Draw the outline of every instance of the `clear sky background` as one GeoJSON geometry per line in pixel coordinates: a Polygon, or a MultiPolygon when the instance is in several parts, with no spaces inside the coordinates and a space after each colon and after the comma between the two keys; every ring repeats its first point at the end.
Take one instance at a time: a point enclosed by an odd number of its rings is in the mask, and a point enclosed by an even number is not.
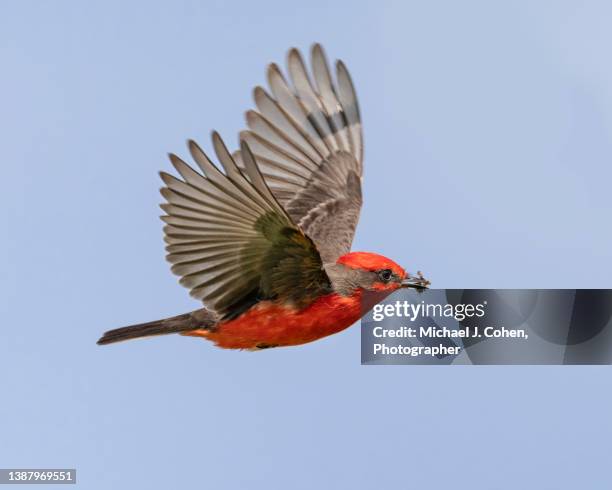
{"type": "Polygon", "coordinates": [[[94,341],[106,329],[181,313],[198,307],[169,271],[163,257],[157,170],[168,170],[167,151],[186,155],[185,139],[194,137],[210,150],[209,131],[217,128],[234,148],[254,86],[264,82],[264,66],[271,61],[283,62],[287,48],[323,42],[330,58],[342,57],[351,71],[360,98],[366,141],[365,204],[354,247],[386,254],[411,269],[423,269],[438,288],[501,287],[612,288],[611,180],[612,136],[612,8],[608,1],[250,2],[66,2],[3,1],[0,5],[0,136],[3,222],[0,285],[0,467],[77,467],[80,489],[305,489],[333,488],[608,489],[610,484],[609,453],[612,430],[611,370],[606,367],[360,367],[359,326],[307,346],[254,353],[223,351],[203,341],[175,336],[99,348],[94,341]]]}

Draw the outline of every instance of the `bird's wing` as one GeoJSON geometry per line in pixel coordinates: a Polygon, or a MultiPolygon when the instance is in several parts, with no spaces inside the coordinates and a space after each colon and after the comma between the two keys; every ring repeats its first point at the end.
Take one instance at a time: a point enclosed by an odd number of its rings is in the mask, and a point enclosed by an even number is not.
{"type": "MultiPolygon", "coordinates": [[[[288,84],[275,63],[268,66],[268,79],[271,95],[260,87],[254,89],[254,98],[257,110],[248,111],[246,115],[248,130],[241,132],[241,140],[246,141],[253,153],[263,176],[271,191],[293,220],[315,243],[324,262],[335,262],[337,258],[350,250],[362,203],[361,186],[363,150],[361,124],[357,99],[348,71],[341,61],[336,61],[336,82],[332,78],[322,47],[317,44],[311,50],[312,77],[309,75],[299,50],[291,49],[288,55],[288,71],[292,84],[288,84]]],[[[244,167],[239,150],[234,155],[239,166],[244,167]]]]}
{"type": "Polygon", "coordinates": [[[312,240],[300,230],[272,195],[261,174],[245,142],[241,147],[244,169],[239,169],[219,136],[214,132],[213,141],[216,154],[225,171],[221,172],[208,158],[195,142],[189,141],[190,152],[203,173],[196,171],[175,155],[170,155],[171,161],[182,179],[162,172],[161,177],[166,186],[160,190],[167,202],[161,205],[167,215],[163,216],[167,258],[172,264],[172,271],[181,277],[180,283],[189,289],[192,296],[199,299],[223,318],[235,317],[260,300],[277,300],[301,307],[329,290],[330,281],[322,266],[321,258],[312,240]]]}

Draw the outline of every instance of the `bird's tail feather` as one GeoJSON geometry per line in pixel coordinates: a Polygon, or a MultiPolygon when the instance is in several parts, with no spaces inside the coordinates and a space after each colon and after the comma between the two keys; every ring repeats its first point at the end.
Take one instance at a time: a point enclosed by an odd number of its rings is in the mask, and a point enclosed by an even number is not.
{"type": "Polygon", "coordinates": [[[199,329],[212,329],[216,323],[216,319],[214,314],[208,310],[204,309],[200,309],[192,312],[160,320],[128,326],[107,331],[103,335],[97,342],[98,346],[137,338],[178,333],[182,333],[199,329]]]}

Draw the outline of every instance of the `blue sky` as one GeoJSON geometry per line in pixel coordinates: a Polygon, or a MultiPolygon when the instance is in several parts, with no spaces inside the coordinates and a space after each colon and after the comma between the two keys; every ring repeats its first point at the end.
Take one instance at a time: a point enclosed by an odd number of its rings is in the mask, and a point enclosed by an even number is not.
{"type": "Polygon", "coordinates": [[[199,306],[177,282],[163,259],[157,170],[168,170],[167,151],[186,156],[185,139],[194,137],[210,150],[209,131],[217,128],[233,148],[255,85],[264,83],[265,64],[283,61],[287,48],[323,42],[330,58],[342,58],[350,69],[360,98],[366,145],[365,205],[354,248],[386,254],[412,270],[421,268],[438,288],[611,287],[612,258],[609,187],[612,176],[612,68],[609,61],[611,7],[608,2],[322,2],[3,2],[0,8],[0,146],[2,153],[4,228],[0,282],[0,379],[4,391],[0,408],[0,467],[77,467],[80,488],[214,488],[218,489],[321,488],[524,488],[605,488],[611,432],[610,369],[578,367],[360,367],[359,327],[303,347],[252,353],[222,351],[195,339],[169,337],[100,348],[94,342],[105,329],[181,313],[199,306]]]}

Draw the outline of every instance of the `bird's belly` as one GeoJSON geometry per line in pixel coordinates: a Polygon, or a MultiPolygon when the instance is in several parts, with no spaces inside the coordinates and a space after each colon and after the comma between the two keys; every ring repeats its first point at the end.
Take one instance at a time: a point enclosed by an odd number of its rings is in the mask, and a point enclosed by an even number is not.
{"type": "Polygon", "coordinates": [[[252,308],[236,319],[220,323],[214,331],[197,330],[187,335],[202,336],[216,343],[219,347],[239,349],[257,349],[304,344],[338,332],[347,328],[357,321],[362,315],[362,305],[358,297],[344,297],[334,293],[320,298],[306,308],[299,310],[285,307],[269,302],[263,302],[252,308]]]}

